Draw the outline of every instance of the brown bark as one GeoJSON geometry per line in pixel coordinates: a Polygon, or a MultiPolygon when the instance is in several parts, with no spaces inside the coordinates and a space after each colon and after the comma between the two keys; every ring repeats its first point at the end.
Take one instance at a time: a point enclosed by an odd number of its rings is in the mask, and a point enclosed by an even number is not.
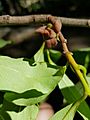
{"type": "MultiPolygon", "coordinates": [[[[4,16],[0,16],[0,26],[16,25],[26,25],[38,23],[44,23],[48,21],[48,16],[50,15],[35,15],[21,16],[16,16],[2,15],[4,16]]],[[[57,20],[60,20],[63,25],[67,26],[71,26],[86,27],[90,27],[90,19],[80,19],[70,18],[62,17],[58,17],[54,16],[57,18],[59,19],[57,20]]]]}

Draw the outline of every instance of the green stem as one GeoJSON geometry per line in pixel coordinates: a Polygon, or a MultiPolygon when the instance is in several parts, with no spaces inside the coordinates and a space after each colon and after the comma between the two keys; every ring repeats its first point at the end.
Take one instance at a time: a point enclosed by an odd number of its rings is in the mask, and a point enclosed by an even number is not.
{"type": "Polygon", "coordinates": [[[90,90],[89,86],[86,81],[82,73],[78,67],[78,65],[75,61],[70,52],[66,52],[68,53],[65,53],[65,55],[68,61],[72,67],[79,78],[84,87],[85,91],[85,95],[86,94],[90,96],[90,90]]]}
{"type": "Polygon", "coordinates": [[[47,48],[47,54],[48,60],[51,65],[57,65],[51,60],[49,50],[47,48]]]}

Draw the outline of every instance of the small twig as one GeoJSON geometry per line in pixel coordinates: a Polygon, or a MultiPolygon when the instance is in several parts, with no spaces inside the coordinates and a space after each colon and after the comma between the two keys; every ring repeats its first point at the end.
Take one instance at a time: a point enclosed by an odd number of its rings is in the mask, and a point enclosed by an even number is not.
{"type": "MultiPolygon", "coordinates": [[[[16,16],[2,15],[4,16],[0,16],[0,26],[16,25],[26,25],[38,23],[44,23],[48,22],[48,16],[50,15],[35,15],[21,16],[16,16]]],[[[76,19],[72,18],[60,17],[56,17],[56,16],[54,17],[59,19],[57,20],[60,20],[63,25],[68,26],[73,26],[82,27],[86,27],[90,28],[90,19],[76,19]]]]}

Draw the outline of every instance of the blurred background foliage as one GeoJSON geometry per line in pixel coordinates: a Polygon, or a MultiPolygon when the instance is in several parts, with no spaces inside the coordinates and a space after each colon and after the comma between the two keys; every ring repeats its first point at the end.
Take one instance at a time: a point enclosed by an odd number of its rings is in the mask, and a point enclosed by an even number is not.
{"type": "MultiPolygon", "coordinates": [[[[57,16],[69,17],[76,18],[89,18],[90,16],[90,0],[50,0],[0,0],[0,15],[10,15],[14,16],[38,14],[51,14],[57,16]]],[[[36,27],[35,25],[31,26],[27,25],[29,26],[16,26],[8,27],[10,26],[4,27],[0,27],[0,38],[7,41],[7,40],[11,40],[13,44],[11,46],[10,44],[4,47],[5,48],[0,48],[0,54],[6,55],[14,57],[31,57],[39,48],[42,42],[42,37],[39,36],[39,37],[35,34],[34,34],[36,27]],[[40,42],[37,41],[39,40],[40,42]]],[[[69,48],[72,50],[85,47],[88,47],[90,43],[89,38],[90,40],[90,32],[88,28],[81,28],[67,27],[63,26],[62,30],[63,34],[67,37],[68,41],[69,48]]],[[[39,25],[38,26],[39,28],[39,25]]]]}
{"type": "MultiPolygon", "coordinates": [[[[51,14],[57,16],[69,17],[76,18],[90,18],[90,0],[50,0],[0,0],[0,15],[10,15],[14,16],[38,14],[51,14]]],[[[0,48],[0,54],[6,55],[14,57],[20,57],[24,56],[29,57],[33,56],[33,55],[39,48],[42,42],[42,37],[35,34],[34,34],[36,27],[36,26],[33,26],[30,25],[26,26],[16,26],[8,27],[10,26],[4,27],[0,27],[0,38],[7,41],[10,40],[11,40],[13,44],[5,46],[4,48],[0,48]],[[39,40],[40,42],[37,41],[39,40]]],[[[90,43],[89,38],[90,40],[90,30],[87,28],[83,28],[69,27],[63,26],[62,31],[66,38],[68,39],[68,43],[70,50],[74,50],[74,49],[90,47],[89,45],[90,43]]],[[[39,25],[37,26],[38,28],[39,26],[39,25]]],[[[55,48],[56,49],[59,47],[55,48]]]]}
{"type": "Polygon", "coordinates": [[[15,15],[24,15],[38,13],[38,14],[42,13],[46,14],[44,13],[49,14],[47,13],[59,16],[74,17],[89,17],[90,13],[90,0],[63,0],[0,0],[0,15],[6,14],[15,15]]]}

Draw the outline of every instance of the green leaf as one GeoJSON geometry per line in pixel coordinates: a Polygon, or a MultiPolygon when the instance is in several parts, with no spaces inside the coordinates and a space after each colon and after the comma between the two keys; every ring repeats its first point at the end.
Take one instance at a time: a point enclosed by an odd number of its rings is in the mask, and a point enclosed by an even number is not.
{"type": "Polygon", "coordinates": [[[79,112],[79,113],[83,118],[85,120],[90,120],[90,119],[89,119],[79,112]]]}
{"type": "Polygon", "coordinates": [[[45,42],[44,41],[40,49],[39,50],[34,56],[35,63],[42,62],[44,62],[44,55],[43,51],[45,46],[45,42]]]}
{"type": "MultiPolygon", "coordinates": [[[[81,84],[79,83],[76,85],[74,85],[72,81],[65,75],[64,75],[62,79],[59,83],[59,88],[60,88],[63,95],[66,100],[69,104],[76,101],[77,100],[83,95],[83,89],[81,88],[83,88],[81,84]]],[[[86,101],[82,102],[78,109],[80,113],[81,113],[86,116],[86,117],[90,119],[90,109],[87,103],[85,102],[86,101]]]]}
{"type": "Polygon", "coordinates": [[[12,112],[8,111],[6,112],[10,115],[11,119],[12,120],[36,120],[36,119],[38,112],[38,107],[36,105],[32,105],[32,106],[25,107],[24,110],[20,111],[22,112],[15,113],[17,112],[12,112]]]}
{"type": "Polygon", "coordinates": [[[50,53],[48,49],[47,50],[47,54],[48,62],[52,65],[56,65],[52,60],[50,57],[50,53]]]}
{"type": "Polygon", "coordinates": [[[0,39],[0,48],[1,48],[7,45],[7,44],[11,44],[11,41],[6,41],[2,39],[0,39]]]}
{"type": "MultiPolygon", "coordinates": [[[[59,82],[60,78],[60,76],[53,76],[55,75],[57,71],[63,71],[63,66],[62,69],[55,67],[57,68],[54,68],[48,67],[46,63],[37,64],[36,66],[31,66],[27,63],[29,62],[23,61],[23,59],[22,58],[18,59],[14,59],[9,57],[1,56],[0,59],[0,84],[1,82],[0,86],[0,90],[4,90],[11,91],[18,93],[22,93],[32,89],[35,89],[43,93],[47,93],[49,91],[59,82]]],[[[62,78],[62,75],[61,76],[62,78]]]]}
{"type": "MultiPolygon", "coordinates": [[[[59,88],[60,88],[62,93],[67,101],[69,102],[67,103],[71,103],[74,102],[80,98],[81,96],[73,83],[68,77],[67,75],[64,75],[62,79],[59,83],[59,88]],[[68,96],[69,96],[69,97],[68,98],[68,96]]],[[[83,93],[82,94],[83,96],[83,93]]]]}
{"type": "Polygon", "coordinates": [[[61,56],[61,52],[59,51],[50,49],[50,51],[49,49],[51,59],[56,63],[60,58],[61,56]]]}
{"type": "Polygon", "coordinates": [[[49,119],[51,120],[73,120],[77,106],[73,106],[73,104],[71,104],[69,105],[57,112],[54,116],[49,119]]]}
{"type": "Polygon", "coordinates": [[[14,104],[22,106],[28,106],[39,103],[43,101],[45,101],[46,97],[47,99],[48,94],[46,94],[39,97],[31,98],[26,99],[24,98],[18,99],[13,101],[14,104]]]}
{"type": "MultiPolygon", "coordinates": [[[[33,96],[32,96],[32,92],[31,91],[29,91],[29,94],[27,94],[23,96],[22,94],[16,94],[16,93],[6,92],[5,96],[4,97],[7,100],[14,103],[15,105],[19,105],[19,106],[29,106],[34,104],[36,104],[46,99],[46,97],[48,96],[49,93],[44,95],[42,94],[41,96],[37,96],[37,95],[35,96],[34,93],[33,96]],[[30,95],[28,96],[28,95],[30,95]],[[26,96],[26,97],[25,97],[26,96]],[[31,97],[32,96],[32,97],[31,97]]],[[[38,94],[38,91],[37,91],[37,94],[38,94]]]]}
{"type": "MultiPolygon", "coordinates": [[[[62,67],[47,65],[45,62],[39,63],[34,66],[30,66],[28,62],[23,60],[22,58],[18,59],[14,59],[9,57],[1,56],[0,59],[0,90],[8,91],[7,96],[7,97],[4,98],[8,100],[9,100],[20,99],[23,98],[25,101],[25,105],[26,103],[26,99],[33,98],[35,98],[30,101],[32,101],[36,99],[37,97],[40,102],[40,98],[38,97],[42,96],[42,101],[43,97],[42,95],[45,94],[46,96],[55,88],[58,83],[62,78],[64,74],[65,70],[65,67],[62,67]],[[10,97],[8,97],[8,96],[12,96],[10,97]]],[[[32,103],[27,103],[30,104],[32,103]]]]}

